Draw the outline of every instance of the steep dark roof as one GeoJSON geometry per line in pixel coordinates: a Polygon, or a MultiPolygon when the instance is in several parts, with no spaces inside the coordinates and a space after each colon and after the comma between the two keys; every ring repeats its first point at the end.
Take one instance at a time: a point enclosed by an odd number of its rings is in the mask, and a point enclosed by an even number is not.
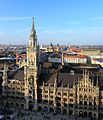
{"type": "Polygon", "coordinates": [[[44,69],[57,69],[62,65],[60,63],[56,63],[48,62],[43,62],[42,67],[44,69]]]}
{"type": "Polygon", "coordinates": [[[65,71],[66,70],[68,70],[68,71],[72,69],[72,70],[77,71],[77,70],[80,71],[86,70],[86,69],[90,71],[99,71],[103,68],[99,65],[97,64],[86,64],[72,63],[68,63],[64,64],[65,65],[61,68],[65,71]]]}
{"type": "MultiPolygon", "coordinates": [[[[39,80],[39,81],[41,85],[43,81],[47,84],[51,84],[53,85],[55,81],[55,78],[57,78],[57,85],[58,87],[62,85],[62,83],[64,87],[68,86],[68,82],[69,84],[69,86],[72,87],[74,82],[76,84],[77,84],[79,79],[80,81],[83,76],[82,75],[84,68],[81,68],[84,66],[85,68],[85,65],[82,66],[82,67],[77,66],[79,67],[76,66],[78,68],[73,69],[74,65],[73,66],[69,64],[66,65],[65,65],[59,68],[52,73],[41,73],[39,80]],[[72,71],[70,70],[74,70],[74,74],[70,72],[72,71]]],[[[102,77],[103,71],[98,70],[98,65],[92,65],[94,66],[90,65],[87,65],[86,70],[88,67],[89,66],[90,76],[89,75],[90,79],[94,80],[93,81],[95,87],[96,86],[97,80],[97,75],[98,77],[99,89],[102,90],[103,90],[103,75],[102,77]],[[95,70],[91,68],[93,67],[97,67],[95,70]]]]}
{"type": "Polygon", "coordinates": [[[74,82],[77,84],[78,80],[78,79],[82,78],[82,75],[80,74],[71,75],[70,73],[60,73],[56,74],[58,73],[50,74],[46,74],[48,73],[43,74],[42,72],[40,80],[42,82],[43,81],[48,84],[52,84],[53,85],[55,81],[55,78],[57,78],[57,85],[58,87],[62,86],[62,83],[64,87],[67,87],[68,85],[69,82],[69,86],[72,87],[74,82]]]}
{"type": "Polygon", "coordinates": [[[18,80],[22,81],[20,80],[24,80],[24,67],[21,68],[14,71],[10,72],[9,73],[8,79],[18,80]]]}
{"type": "Polygon", "coordinates": [[[59,73],[58,76],[58,86],[61,86],[63,84],[64,87],[67,87],[69,82],[69,87],[73,87],[73,84],[77,84],[78,83],[78,79],[79,81],[82,77],[82,75],[80,74],[71,75],[70,73],[59,73]]]}

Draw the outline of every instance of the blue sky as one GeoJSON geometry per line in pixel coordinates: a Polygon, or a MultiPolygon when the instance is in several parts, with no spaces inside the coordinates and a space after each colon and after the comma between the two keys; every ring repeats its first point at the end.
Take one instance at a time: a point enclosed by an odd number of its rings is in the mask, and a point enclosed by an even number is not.
{"type": "Polygon", "coordinates": [[[78,45],[87,44],[96,45],[96,44],[100,45],[102,44],[103,46],[103,0],[0,0],[0,43],[7,44],[27,44],[28,42],[28,37],[30,32],[32,21],[32,16],[34,16],[35,24],[35,26],[37,33],[38,40],[40,44],[50,44],[51,42],[54,44],[58,44],[56,43],[63,44],[80,44],[78,45]]]}

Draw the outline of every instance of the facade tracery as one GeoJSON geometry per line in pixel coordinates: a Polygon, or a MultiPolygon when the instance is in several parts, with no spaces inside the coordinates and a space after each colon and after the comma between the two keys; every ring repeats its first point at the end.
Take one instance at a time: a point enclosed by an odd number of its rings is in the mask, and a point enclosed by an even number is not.
{"type": "Polygon", "coordinates": [[[65,73],[61,72],[64,65],[61,65],[58,69],[50,68],[42,68],[44,67],[39,68],[38,60],[38,56],[37,39],[36,33],[34,25],[34,20],[33,18],[32,29],[29,38],[29,42],[27,50],[27,63],[25,64],[24,69],[21,68],[16,71],[15,70],[11,77],[10,75],[9,77],[7,73],[8,71],[7,65],[5,64],[3,75],[3,91],[2,95],[4,100],[3,106],[8,107],[14,108],[19,109],[17,108],[36,110],[34,111],[49,112],[58,113],[76,116],[88,117],[92,117],[97,118],[103,115],[103,92],[100,88],[99,81],[98,77],[94,82],[94,77],[93,79],[90,77],[92,72],[87,69],[83,70],[81,76],[76,77],[75,73],[72,74],[64,72],[65,73]],[[96,84],[94,84],[95,82],[96,80],[96,84]]]}

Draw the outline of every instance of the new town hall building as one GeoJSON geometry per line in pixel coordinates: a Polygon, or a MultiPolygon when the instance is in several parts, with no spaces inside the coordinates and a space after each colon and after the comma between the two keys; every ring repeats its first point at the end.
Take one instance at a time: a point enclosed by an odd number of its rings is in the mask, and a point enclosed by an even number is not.
{"type": "Polygon", "coordinates": [[[27,49],[27,61],[25,66],[21,68],[13,70],[12,71],[8,69],[8,66],[6,62],[4,65],[3,75],[0,79],[3,79],[2,86],[2,92],[0,101],[1,101],[0,105],[4,106],[7,108],[13,108],[18,109],[20,108],[28,110],[28,109],[37,111],[48,112],[71,115],[76,116],[91,117],[95,118],[102,117],[103,115],[103,80],[102,75],[103,73],[99,65],[92,65],[68,64],[64,64],[63,60],[62,59],[62,64],[52,63],[47,62],[41,63],[39,61],[40,56],[39,53],[39,49],[37,45],[37,38],[35,29],[34,24],[34,18],[33,20],[31,32],[29,36],[29,43],[27,49]]]}

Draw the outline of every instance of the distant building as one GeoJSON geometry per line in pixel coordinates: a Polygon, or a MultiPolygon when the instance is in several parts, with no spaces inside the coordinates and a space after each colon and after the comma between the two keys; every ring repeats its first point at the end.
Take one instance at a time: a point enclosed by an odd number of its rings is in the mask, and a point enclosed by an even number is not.
{"type": "Polygon", "coordinates": [[[92,64],[98,64],[102,66],[103,68],[103,58],[92,58],[91,61],[92,64]]]}
{"type": "Polygon", "coordinates": [[[21,53],[17,52],[16,55],[16,64],[18,65],[20,60],[25,59],[26,59],[27,55],[26,56],[26,52],[19,52],[21,53]]]}
{"type": "Polygon", "coordinates": [[[100,50],[98,49],[91,49],[87,48],[89,49],[83,49],[82,54],[83,55],[91,56],[96,55],[100,55],[100,50]]]}
{"type": "Polygon", "coordinates": [[[79,63],[86,64],[88,60],[87,61],[88,57],[84,55],[81,55],[71,54],[68,54],[64,55],[64,62],[67,63],[79,63]]]}
{"type": "Polygon", "coordinates": [[[48,57],[48,62],[58,63],[62,63],[62,58],[65,64],[66,63],[77,63],[86,64],[88,61],[88,57],[84,55],[72,54],[74,53],[66,54],[64,52],[62,56],[62,53],[55,54],[55,52],[53,55],[48,57]]]}
{"type": "Polygon", "coordinates": [[[62,57],[61,53],[54,53],[48,57],[48,62],[59,63],[63,62],[62,61],[62,57]]]}
{"type": "Polygon", "coordinates": [[[59,46],[57,44],[57,46],[52,44],[52,42],[49,47],[48,45],[47,51],[50,52],[59,52],[59,46]]]}
{"type": "Polygon", "coordinates": [[[48,52],[47,47],[44,47],[41,43],[40,49],[39,50],[45,53],[48,52]]]}
{"type": "Polygon", "coordinates": [[[83,49],[82,51],[82,49],[70,46],[65,52],[68,53],[73,53],[78,54],[82,54],[83,49]]]}

